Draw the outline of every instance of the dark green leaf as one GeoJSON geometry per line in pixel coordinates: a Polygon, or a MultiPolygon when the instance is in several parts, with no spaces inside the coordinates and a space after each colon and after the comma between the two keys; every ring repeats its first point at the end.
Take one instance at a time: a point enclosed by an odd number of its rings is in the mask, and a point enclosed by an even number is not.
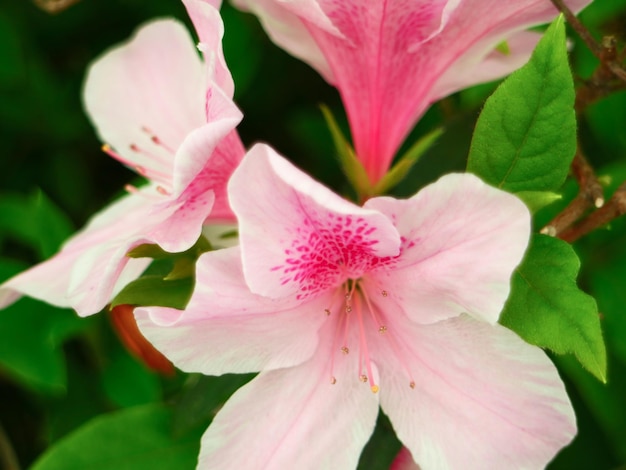
{"type": "Polygon", "coordinates": [[[471,146],[468,163],[468,171],[474,173],[490,184],[511,192],[530,191],[554,191],[563,184],[576,148],[576,126],[574,110],[574,87],[568,63],[563,18],[559,17],[548,29],[536,48],[529,62],[503,82],[487,101],[477,123],[471,146]]]}
{"type": "Polygon", "coordinates": [[[130,283],[112,300],[111,305],[113,307],[124,304],[148,306],[159,306],[183,309],[191,296],[194,284],[194,279],[189,277],[167,280],[158,275],[149,275],[140,278],[130,283]]]}
{"type": "Polygon", "coordinates": [[[577,287],[576,279],[580,265],[578,258],[570,245],[558,239],[541,235],[535,235],[524,260],[515,272],[512,281],[512,290],[501,316],[500,322],[517,333],[528,342],[553,351],[558,354],[572,353],[577,357],[581,364],[602,381],[606,381],[606,353],[599,320],[599,316],[595,300],[577,287]]]}
{"type": "Polygon", "coordinates": [[[229,374],[218,377],[204,376],[191,376],[185,390],[174,411],[173,422],[173,432],[177,435],[182,435],[199,428],[206,428],[210,423],[217,412],[234,392],[253,378],[254,374],[229,374]]]}
{"type": "Polygon", "coordinates": [[[97,417],[61,440],[51,448],[33,465],[32,470],[165,470],[191,470],[195,468],[199,451],[200,433],[189,434],[178,438],[173,438],[170,431],[171,411],[162,405],[148,405],[131,408],[97,417]]]}

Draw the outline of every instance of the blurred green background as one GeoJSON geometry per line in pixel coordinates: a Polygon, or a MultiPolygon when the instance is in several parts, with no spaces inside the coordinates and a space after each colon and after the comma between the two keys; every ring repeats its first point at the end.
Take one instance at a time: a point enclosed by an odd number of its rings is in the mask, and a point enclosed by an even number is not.
{"type": "MultiPolygon", "coordinates": [[[[127,468],[193,468],[201,433],[229,394],[251,377],[208,378],[181,374],[164,378],[148,370],[124,348],[112,328],[107,313],[79,320],[73,312],[56,309],[28,298],[0,313],[0,469],[28,468],[45,452],[75,430],[74,438],[36,465],[42,469],[127,468]],[[88,458],[102,453],[98,466],[88,458]]],[[[81,107],[81,87],[87,64],[108,48],[127,38],[144,20],[171,15],[191,26],[181,2],[174,0],[84,0],[52,15],[29,0],[4,0],[0,8],[0,280],[52,255],[63,240],[114,197],[135,175],[101,152],[99,143],[81,107]]],[[[225,53],[236,83],[235,100],[246,115],[239,129],[245,145],[265,140],[312,175],[338,191],[346,189],[318,104],[326,103],[345,127],[345,120],[337,92],[308,67],[271,44],[254,18],[224,5],[225,53]]],[[[570,358],[556,358],[577,412],[580,431],[574,443],[560,454],[550,468],[558,469],[603,469],[626,468],[626,223],[618,219],[610,227],[582,239],[574,245],[583,263],[579,284],[598,300],[609,351],[609,384],[601,385],[570,358]]],[[[489,84],[459,93],[432,107],[407,142],[443,123],[447,133],[413,170],[409,178],[395,190],[398,195],[408,195],[443,173],[464,168],[472,130],[482,103],[497,84],[489,84]]],[[[621,91],[589,108],[579,124],[581,139],[588,156],[607,186],[607,195],[626,179],[626,93],[621,91]]],[[[597,36],[614,33],[623,44],[626,39],[626,0],[596,0],[580,18],[597,36]]],[[[362,458],[362,468],[386,468],[400,446],[384,415],[362,458]]],[[[588,77],[596,66],[595,60],[573,35],[572,63],[577,77],[588,77]]],[[[537,214],[537,229],[550,219],[576,193],[575,183],[569,182],[565,200],[537,214]]]]}

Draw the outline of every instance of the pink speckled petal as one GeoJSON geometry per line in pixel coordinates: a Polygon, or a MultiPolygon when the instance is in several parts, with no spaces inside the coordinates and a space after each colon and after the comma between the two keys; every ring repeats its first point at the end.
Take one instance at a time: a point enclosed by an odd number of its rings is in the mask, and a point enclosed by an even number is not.
{"type": "Polygon", "coordinates": [[[293,299],[275,300],[262,297],[250,292],[243,277],[239,246],[205,254],[198,260],[196,286],[188,307],[183,311],[159,307],[139,308],[135,311],[141,331],[152,343],[182,370],[212,375],[253,372],[293,366],[308,360],[318,346],[318,331],[326,317],[324,310],[328,300],[323,298],[302,306],[293,299]]]}
{"type": "Polygon", "coordinates": [[[396,263],[377,271],[371,275],[381,287],[389,292],[388,301],[393,301],[414,321],[421,323],[435,322],[465,312],[492,323],[496,322],[510,290],[510,277],[526,250],[530,233],[530,215],[525,205],[513,195],[489,186],[471,174],[451,174],[428,186],[408,200],[396,200],[388,197],[371,199],[364,206],[384,212],[395,224],[403,239],[402,252],[396,263]]]}
{"type": "Polygon", "coordinates": [[[542,350],[526,343],[511,331],[499,325],[490,325],[465,315],[428,326],[406,322],[394,331],[398,342],[402,344],[403,361],[390,349],[380,348],[376,361],[379,366],[381,407],[390,419],[397,436],[410,450],[416,462],[423,468],[457,469],[544,468],[560,449],[569,443],[577,432],[575,415],[557,370],[542,350]],[[409,386],[409,380],[414,380],[415,388],[409,386]]]}
{"type": "Polygon", "coordinates": [[[168,188],[172,186],[174,155],[190,131],[206,124],[205,102],[207,89],[206,69],[199,56],[191,38],[183,25],[173,20],[157,20],[139,29],[129,41],[108,51],[89,68],[84,90],[84,101],[86,109],[102,141],[112,146],[120,157],[121,161],[168,188]]]}
{"type": "Polygon", "coordinates": [[[252,291],[258,294],[275,298],[294,296],[300,299],[322,292],[343,282],[346,276],[357,278],[384,257],[394,256],[398,254],[400,240],[397,231],[386,217],[376,211],[361,208],[343,199],[296,168],[266,145],[258,144],[249,151],[229,183],[230,202],[240,224],[239,234],[242,251],[244,275],[252,291]]]}
{"type": "Polygon", "coordinates": [[[328,361],[324,351],[319,351],[311,360],[299,366],[262,373],[234,394],[219,412],[202,439],[198,468],[207,469],[260,468],[270,470],[299,469],[345,469],[356,468],[361,451],[374,428],[378,411],[378,398],[354,374],[356,367],[356,357],[342,364],[337,376],[349,376],[354,380],[339,380],[332,386],[328,379],[328,361]]]}

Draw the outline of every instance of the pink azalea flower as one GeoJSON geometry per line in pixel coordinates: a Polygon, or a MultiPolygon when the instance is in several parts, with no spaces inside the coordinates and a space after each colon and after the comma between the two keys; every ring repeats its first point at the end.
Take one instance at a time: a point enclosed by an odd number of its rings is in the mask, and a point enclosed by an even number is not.
{"type": "Polygon", "coordinates": [[[193,41],[183,25],[173,20],[154,21],[140,29],[130,41],[107,52],[90,67],[84,89],[85,107],[108,153],[148,179],[149,184],[141,188],[127,187],[130,193],[95,215],[85,228],[67,241],[56,256],[5,282],[0,289],[0,305],[5,306],[24,294],[41,299],[58,306],[75,308],[81,316],[99,312],[118,290],[145,270],[148,260],[129,259],[126,255],[129,250],[144,243],[156,243],[169,252],[179,252],[190,248],[200,236],[204,223],[235,223],[235,218],[227,201],[226,183],[245,152],[235,129],[242,116],[232,101],[233,83],[222,56],[221,43],[223,27],[219,13],[211,4],[198,0],[186,0],[185,4],[192,19],[201,29],[199,46],[206,60],[201,60],[193,41]]]}
{"type": "Polygon", "coordinates": [[[196,289],[186,311],[155,307],[135,309],[140,328],[150,341],[181,369],[212,375],[261,371],[256,378],[236,392],[219,412],[202,439],[199,468],[353,468],[375,425],[379,405],[391,420],[397,435],[423,468],[541,468],[576,434],[574,413],[555,367],[541,350],[522,341],[517,335],[496,323],[508,293],[510,277],[526,249],[531,221],[526,207],[512,195],[490,187],[471,175],[447,175],[406,201],[386,197],[372,198],[362,207],[347,202],[288,163],[265,145],[257,145],[249,152],[229,182],[229,196],[240,226],[240,246],[205,254],[198,261],[196,289]]]}
{"type": "MultiPolygon", "coordinates": [[[[387,171],[398,148],[417,120],[433,102],[460,89],[504,76],[522,65],[528,58],[538,39],[536,34],[522,32],[526,27],[550,21],[558,12],[548,0],[501,1],[494,0],[235,0],[236,4],[257,14],[273,41],[295,56],[307,62],[338,88],[346,109],[357,154],[364,164],[372,183],[376,183],[387,171]],[[498,53],[494,48],[506,38],[510,49],[510,54],[498,53]]],[[[577,12],[592,0],[570,0],[566,3],[577,12]]]]}

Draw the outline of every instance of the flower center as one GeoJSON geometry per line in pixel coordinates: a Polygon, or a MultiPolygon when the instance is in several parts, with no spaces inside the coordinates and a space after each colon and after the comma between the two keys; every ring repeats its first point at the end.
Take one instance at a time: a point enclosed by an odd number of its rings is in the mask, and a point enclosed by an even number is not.
{"type": "MultiPolygon", "coordinates": [[[[334,374],[334,366],[336,356],[351,354],[350,342],[357,338],[358,355],[358,379],[364,383],[369,382],[371,391],[376,394],[380,389],[373,373],[370,344],[372,340],[372,324],[376,329],[376,335],[385,337],[379,344],[377,340],[373,347],[391,348],[395,356],[399,359],[409,378],[409,386],[415,389],[415,383],[411,377],[410,371],[403,359],[402,346],[389,327],[382,312],[377,311],[366,290],[361,279],[349,279],[338,288],[329,308],[325,309],[327,317],[335,314],[339,316],[336,320],[336,327],[331,349],[330,383],[334,384],[338,381],[334,374]],[[350,329],[357,328],[356,335],[350,329]]],[[[388,291],[382,289],[377,292],[383,300],[389,297],[388,291]]]]}

